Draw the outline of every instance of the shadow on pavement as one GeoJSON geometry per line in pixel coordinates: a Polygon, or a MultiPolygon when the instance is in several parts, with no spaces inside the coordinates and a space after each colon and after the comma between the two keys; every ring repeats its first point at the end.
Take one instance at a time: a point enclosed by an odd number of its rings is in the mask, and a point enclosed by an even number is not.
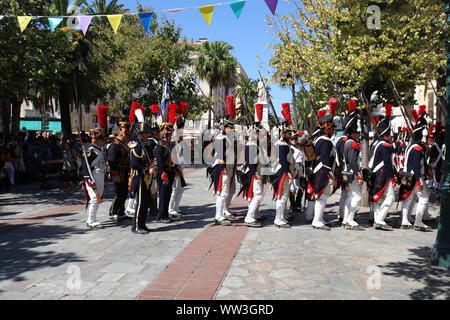
{"type": "Polygon", "coordinates": [[[62,239],[65,239],[74,234],[81,234],[86,231],[69,227],[36,224],[28,226],[15,232],[0,235],[0,269],[0,281],[7,280],[21,281],[26,279],[20,275],[25,272],[47,267],[54,267],[69,262],[79,262],[86,261],[71,252],[59,253],[50,250],[44,251],[39,248],[57,242],[62,239]]]}
{"type": "Polygon", "coordinates": [[[382,269],[384,274],[402,279],[402,280],[418,282],[425,286],[421,289],[417,289],[413,292],[409,294],[411,298],[415,300],[443,299],[450,300],[450,271],[443,268],[432,266],[430,262],[431,252],[431,248],[427,247],[421,247],[408,250],[415,256],[403,262],[394,262],[383,265],[377,265],[382,269]]]}

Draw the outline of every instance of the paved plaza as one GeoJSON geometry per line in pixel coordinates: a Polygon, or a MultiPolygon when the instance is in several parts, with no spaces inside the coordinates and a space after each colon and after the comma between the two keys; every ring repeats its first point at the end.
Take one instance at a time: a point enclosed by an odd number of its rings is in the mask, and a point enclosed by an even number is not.
{"type": "Polygon", "coordinates": [[[205,299],[271,300],[314,299],[450,299],[450,271],[430,265],[429,260],[437,232],[437,220],[425,221],[434,227],[432,233],[398,229],[401,215],[393,208],[387,222],[394,227],[394,231],[380,231],[368,226],[368,209],[363,207],[355,218],[360,224],[368,227],[363,231],[343,230],[336,216],[339,192],[332,196],[325,211],[325,218],[333,223],[330,231],[314,230],[304,219],[304,212],[297,213],[291,229],[277,229],[273,224],[275,203],[271,198],[272,189],[268,187],[260,212],[269,219],[263,228],[248,228],[242,223],[246,210],[246,203],[241,196],[231,203],[239,219],[230,227],[214,226],[215,201],[203,168],[190,171],[186,176],[188,184],[181,203],[181,208],[185,213],[181,219],[171,224],[158,224],[151,215],[147,224],[152,231],[147,235],[132,234],[130,221],[112,223],[108,221],[108,212],[113,196],[112,184],[107,187],[103,203],[99,206],[98,220],[105,223],[105,229],[88,231],[85,224],[86,216],[82,190],[71,195],[62,193],[59,189],[41,190],[40,183],[18,186],[10,193],[0,193],[0,299],[81,299],[128,299],[205,299]]]}

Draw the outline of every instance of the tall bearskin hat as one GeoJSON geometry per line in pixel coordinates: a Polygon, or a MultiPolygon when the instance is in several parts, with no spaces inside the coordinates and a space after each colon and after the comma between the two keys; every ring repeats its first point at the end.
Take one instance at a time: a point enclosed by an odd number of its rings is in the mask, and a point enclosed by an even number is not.
{"type": "Polygon", "coordinates": [[[352,112],[352,113],[344,117],[344,127],[343,129],[346,134],[349,134],[353,132],[361,132],[361,117],[359,113],[357,112],[352,112]]]}
{"type": "Polygon", "coordinates": [[[219,125],[221,130],[224,130],[226,128],[230,128],[234,129],[234,124],[231,118],[231,115],[226,115],[220,120],[219,125]]]}
{"type": "Polygon", "coordinates": [[[329,102],[330,114],[327,114],[326,110],[319,110],[318,113],[318,121],[317,125],[319,126],[321,130],[325,130],[329,128],[335,128],[336,126],[334,122],[334,118],[336,110],[337,103],[337,99],[333,98],[330,98],[329,102]]]}
{"type": "Polygon", "coordinates": [[[292,132],[292,128],[290,126],[290,121],[288,120],[286,120],[281,123],[281,132],[283,133],[292,132]]]}
{"type": "Polygon", "coordinates": [[[98,126],[104,129],[107,127],[107,119],[109,107],[108,107],[104,105],[99,105],[97,106],[98,120],[98,126]]]}
{"type": "Polygon", "coordinates": [[[391,130],[391,126],[390,119],[387,117],[386,117],[378,123],[377,128],[377,132],[380,137],[387,134],[392,134],[391,130]]]}

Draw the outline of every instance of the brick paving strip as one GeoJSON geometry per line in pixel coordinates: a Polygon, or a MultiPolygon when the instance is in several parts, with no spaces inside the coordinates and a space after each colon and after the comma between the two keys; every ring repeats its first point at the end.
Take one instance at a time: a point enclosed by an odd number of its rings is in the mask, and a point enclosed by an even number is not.
{"type": "MultiPolygon", "coordinates": [[[[239,220],[235,220],[231,226],[220,226],[212,224],[206,227],[198,237],[166,268],[154,282],[145,289],[137,299],[140,300],[209,300],[213,299],[216,292],[221,284],[242,241],[245,237],[249,228],[243,224],[243,215],[239,220]]],[[[246,214],[248,202],[241,197],[232,201],[231,208],[237,208],[236,213],[246,214]]]]}

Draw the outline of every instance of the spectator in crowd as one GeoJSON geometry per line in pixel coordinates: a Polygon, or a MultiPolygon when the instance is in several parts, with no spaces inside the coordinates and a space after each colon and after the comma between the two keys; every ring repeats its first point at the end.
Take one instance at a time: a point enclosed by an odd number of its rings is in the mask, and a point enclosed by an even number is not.
{"type": "Polygon", "coordinates": [[[77,180],[77,176],[78,164],[77,166],[78,155],[76,151],[71,147],[69,141],[64,142],[63,159],[63,165],[62,172],[64,184],[64,191],[69,193],[69,185],[71,194],[74,190],[74,184],[77,180]]]}

